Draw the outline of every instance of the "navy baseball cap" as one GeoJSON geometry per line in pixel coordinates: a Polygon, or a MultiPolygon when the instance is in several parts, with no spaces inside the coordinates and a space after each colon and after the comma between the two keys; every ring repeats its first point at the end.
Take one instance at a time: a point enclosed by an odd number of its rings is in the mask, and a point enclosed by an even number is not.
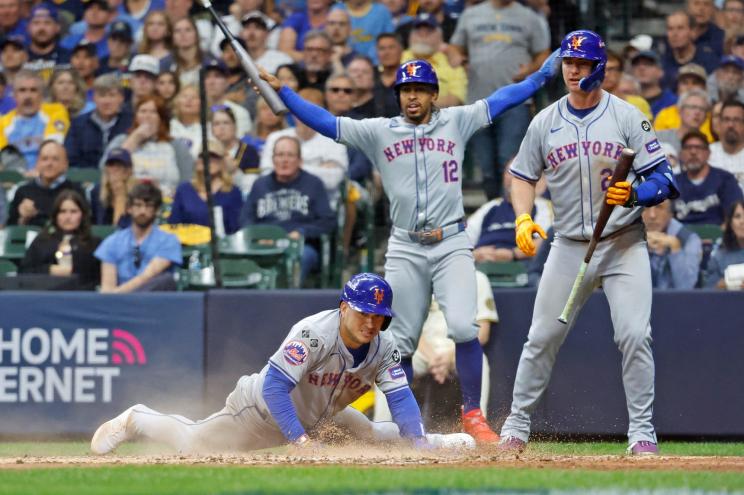
{"type": "Polygon", "coordinates": [[[91,57],[97,57],[97,49],[94,43],[86,39],[82,39],[73,49],[71,53],[73,55],[82,50],[87,52],[91,57]]]}
{"type": "Polygon", "coordinates": [[[112,149],[109,153],[105,161],[105,165],[117,163],[126,167],[132,167],[131,155],[129,151],[123,148],[118,147],[112,149]]]}
{"type": "MultiPolygon", "coordinates": [[[[225,38],[220,42],[219,46],[222,51],[224,51],[226,47],[230,45],[231,44],[229,38],[225,38]]],[[[236,38],[236,41],[240,44],[243,49],[246,49],[246,45],[242,38],[236,38]]]]}
{"type": "Polygon", "coordinates": [[[722,58],[718,67],[722,67],[726,65],[734,65],[740,70],[744,71],[744,60],[741,58],[734,55],[727,55],[722,58]]]}
{"type": "Polygon", "coordinates": [[[57,8],[53,5],[47,2],[43,2],[33,7],[30,13],[29,18],[29,22],[38,17],[49,17],[56,22],[58,21],[58,13],[57,8]]]}
{"type": "Polygon", "coordinates": [[[129,42],[132,42],[133,40],[132,30],[128,23],[120,20],[114,22],[110,25],[109,38],[119,39],[129,42]]]}
{"type": "Polygon", "coordinates": [[[112,10],[110,6],[106,0],[88,0],[83,2],[84,11],[90,7],[97,6],[106,11],[110,11],[112,10]]]}
{"type": "Polygon", "coordinates": [[[0,43],[0,50],[4,49],[9,44],[25,50],[25,38],[21,35],[9,35],[3,39],[0,43]]]}
{"type": "Polygon", "coordinates": [[[412,26],[414,29],[419,27],[426,26],[435,29],[439,27],[439,24],[434,16],[428,13],[421,13],[416,16],[412,22],[412,26]]]}
{"type": "Polygon", "coordinates": [[[204,62],[203,66],[206,72],[213,70],[217,71],[223,74],[223,75],[227,75],[229,71],[227,67],[223,61],[218,59],[211,59],[204,62]]]}
{"type": "Polygon", "coordinates": [[[652,61],[654,64],[659,65],[661,64],[661,60],[659,54],[654,51],[650,50],[645,50],[639,52],[632,57],[631,62],[632,65],[637,63],[639,60],[643,59],[652,61]]]}

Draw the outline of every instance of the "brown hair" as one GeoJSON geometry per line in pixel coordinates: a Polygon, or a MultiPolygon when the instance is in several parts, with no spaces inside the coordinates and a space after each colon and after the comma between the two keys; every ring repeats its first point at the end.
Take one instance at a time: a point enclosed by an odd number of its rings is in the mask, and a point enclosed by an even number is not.
{"type": "Polygon", "coordinates": [[[730,251],[736,251],[744,247],[744,246],[740,245],[732,227],[732,220],[738,207],[744,208],[744,201],[740,200],[736,200],[730,207],[726,213],[727,213],[724,224],[724,229],[722,239],[722,243],[725,248],[730,251]]]}
{"type": "Polygon", "coordinates": [[[74,234],[83,243],[88,243],[91,239],[91,209],[87,202],[81,194],[73,189],[64,189],[56,197],[51,210],[49,222],[43,233],[51,237],[57,237],[62,233],[59,229],[57,223],[57,217],[62,207],[63,202],[67,200],[73,201],[82,212],[80,224],[74,234]]]}
{"type": "Polygon", "coordinates": [[[168,109],[164,101],[160,96],[154,95],[148,95],[138,100],[134,109],[134,119],[133,124],[129,131],[130,135],[138,125],[136,118],[136,114],[140,107],[146,103],[153,102],[160,119],[160,123],[157,134],[157,141],[171,141],[170,130],[170,117],[168,109]]]}
{"type": "Polygon", "coordinates": [[[137,52],[141,54],[149,54],[152,47],[149,39],[146,34],[147,23],[154,15],[160,15],[165,21],[167,32],[164,41],[166,47],[169,51],[173,52],[173,27],[170,20],[163,10],[154,10],[147,14],[144,20],[142,30],[142,40],[137,52]]]}
{"type": "Polygon", "coordinates": [[[86,100],[86,91],[87,91],[85,83],[75,70],[68,68],[58,68],[54,70],[48,85],[50,98],[51,102],[57,102],[56,97],[53,93],[54,83],[62,76],[66,74],[70,75],[76,88],[76,94],[72,102],[69,104],[68,109],[70,119],[76,116],[81,109],[85,106],[86,100]]]}

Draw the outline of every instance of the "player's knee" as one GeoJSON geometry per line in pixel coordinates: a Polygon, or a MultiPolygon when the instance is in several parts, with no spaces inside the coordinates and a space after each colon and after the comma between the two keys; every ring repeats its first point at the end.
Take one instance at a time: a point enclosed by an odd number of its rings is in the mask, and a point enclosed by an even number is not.
{"type": "Polygon", "coordinates": [[[636,351],[650,346],[651,342],[650,327],[646,327],[643,331],[632,331],[632,330],[616,332],[615,335],[614,340],[619,349],[623,354],[635,352],[636,351]]]}

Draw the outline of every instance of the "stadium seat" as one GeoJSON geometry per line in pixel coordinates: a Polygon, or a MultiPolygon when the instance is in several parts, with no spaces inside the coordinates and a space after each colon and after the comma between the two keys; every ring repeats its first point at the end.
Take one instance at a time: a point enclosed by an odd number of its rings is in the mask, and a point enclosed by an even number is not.
{"type": "Polygon", "coordinates": [[[708,241],[713,244],[722,236],[723,232],[720,225],[712,224],[685,224],[685,227],[694,232],[704,241],[708,241]]]}
{"type": "Polygon", "coordinates": [[[518,261],[510,262],[490,262],[480,263],[476,265],[477,270],[481,271],[487,275],[493,288],[505,288],[526,287],[528,284],[528,277],[526,268],[524,264],[518,261]]]}
{"type": "Polygon", "coordinates": [[[94,237],[97,237],[102,240],[109,236],[117,230],[117,227],[113,225],[91,225],[91,232],[94,237]]]}
{"type": "Polygon", "coordinates": [[[17,266],[12,261],[5,259],[0,259],[0,276],[15,276],[18,270],[17,266]]]}
{"type": "Polygon", "coordinates": [[[0,232],[4,238],[0,244],[0,259],[20,260],[24,257],[27,247],[42,228],[34,226],[26,226],[10,225],[0,232]]]}
{"type": "MultiPolygon", "coordinates": [[[[258,266],[254,261],[247,259],[228,259],[220,259],[219,265],[222,278],[222,284],[224,288],[241,288],[272,289],[276,287],[276,270],[269,268],[265,269],[258,266]]],[[[202,278],[204,271],[197,280],[192,277],[188,270],[182,270],[180,279],[185,277],[186,283],[181,286],[196,289],[206,289],[216,287],[216,281],[211,278],[207,270],[207,279],[202,278]]],[[[204,270],[210,268],[208,267],[201,269],[204,270]]]]}
{"type": "Polygon", "coordinates": [[[283,228],[273,225],[250,225],[233,234],[220,239],[219,246],[220,255],[227,259],[251,259],[263,268],[275,268],[280,274],[278,286],[290,288],[299,288],[300,265],[304,243],[303,238],[296,240],[290,239],[283,228]]]}
{"type": "Polygon", "coordinates": [[[20,172],[13,170],[0,170],[0,184],[3,188],[8,189],[14,185],[21,182],[25,181],[26,179],[20,172]]]}
{"type": "Polygon", "coordinates": [[[82,168],[70,167],[66,173],[67,180],[86,185],[93,185],[100,182],[101,174],[100,170],[97,168],[82,168]]]}

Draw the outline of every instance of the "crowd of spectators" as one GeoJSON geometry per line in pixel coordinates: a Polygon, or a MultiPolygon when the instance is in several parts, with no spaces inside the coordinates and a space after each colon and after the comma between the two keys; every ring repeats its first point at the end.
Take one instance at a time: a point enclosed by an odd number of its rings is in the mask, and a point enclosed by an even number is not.
{"type": "MultiPolygon", "coordinates": [[[[0,0],[0,170],[19,172],[26,182],[3,184],[7,190],[0,194],[0,225],[33,225],[45,228],[23,263],[23,270],[76,275],[89,287],[91,273],[101,273],[99,284],[104,292],[169,287],[162,282],[181,258],[167,233],[157,229],[157,222],[208,224],[206,190],[203,179],[201,105],[208,107],[207,135],[212,193],[219,211],[217,233],[228,235],[247,225],[266,223],[283,226],[291,236],[304,238],[303,278],[319,267],[319,236],[336,232],[338,218],[353,222],[354,200],[378,201],[374,169],[365,155],[324,137],[289,116],[275,116],[253,89],[234,50],[206,12],[191,0],[66,0],[61,2],[0,0]],[[116,226],[126,249],[90,235],[90,224],[116,226]],[[84,186],[67,178],[70,170],[99,170],[101,180],[84,186]],[[205,102],[198,91],[199,74],[204,72],[205,102]],[[65,253],[89,253],[85,262],[65,253]],[[158,215],[161,202],[170,213],[158,215]],[[151,254],[152,245],[165,251],[151,254]],[[358,194],[367,187],[373,195],[358,194]]],[[[428,59],[439,75],[439,107],[471,103],[537,69],[574,19],[550,4],[533,0],[389,0],[299,0],[215,2],[224,22],[255,61],[305,98],[337,115],[366,118],[399,114],[393,85],[399,63],[412,58],[428,59]]],[[[645,212],[656,287],[725,286],[726,266],[742,263],[742,192],[744,188],[744,0],[689,0],[666,18],[666,32],[657,36],[638,35],[627,43],[610,43],[603,89],[637,106],[648,118],[674,170],[681,195],[672,202],[645,212]],[[706,249],[694,229],[699,224],[721,225],[721,241],[706,249]]],[[[507,169],[540,102],[531,100],[510,110],[470,140],[467,153],[472,183],[482,187],[486,200],[468,226],[478,262],[528,262],[515,249],[507,169]]],[[[546,229],[550,224],[549,190],[536,207],[546,229]]],[[[344,233],[344,248],[348,250],[350,231],[344,233]]]]}

